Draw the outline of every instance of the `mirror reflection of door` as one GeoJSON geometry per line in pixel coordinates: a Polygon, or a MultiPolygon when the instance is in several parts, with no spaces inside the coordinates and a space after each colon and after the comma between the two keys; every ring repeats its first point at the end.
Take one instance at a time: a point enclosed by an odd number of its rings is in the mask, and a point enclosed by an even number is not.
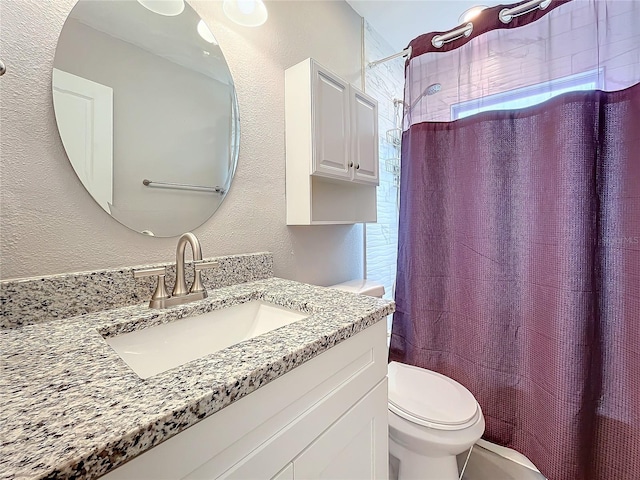
{"type": "Polygon", "coordinates": [[[69,15],[59,36],[54,63],[53,86],[53,102],[61,136],[69,158],[81,181],[99,205],[117,221],[138,232],[161,237],[175,236],[199,227],[215,212],[229,190],[238,157],[239,123],[236,94],[231,75],[220,47],[202,19],[186,2],[176,1],[182,7],[170,15],[159,13],[146,2],[102,0],[78,0],[69,15]],[[106,108],[99,85],[112,89],[110,110],[102,115],[106,108]],[[101,150],[104,143],[110,146],[111,166],[107,167],[106,158],[101,150]],[[108,124],[111,128],[110,142],[100,130],[108,124]]]}
{"type": "Polygon", "coordinates": [[[113,89],[109,87],[54,68],[53,73],[53,96],[56,108],[56,118],[61,136],[70,160],[81,181],[91,192],[98,204],[108,213],[113,202],[113,89]]]}

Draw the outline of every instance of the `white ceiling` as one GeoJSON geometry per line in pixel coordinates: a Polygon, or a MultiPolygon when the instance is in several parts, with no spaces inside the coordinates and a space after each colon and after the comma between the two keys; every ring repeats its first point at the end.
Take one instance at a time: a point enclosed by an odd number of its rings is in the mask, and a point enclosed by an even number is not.
{"type": "Polygon", "coordinates": [[[477,5],[493,6],[503,3],[512,3],[508,1],[482,0],[346,0],[358,14],[366,19],[378,33],[384,37],[395,50],[399,51],[405,48],[411,40],[422,34],[437,31],[447,31],[458,25],[460,15],[468,9],[477,5]]]}

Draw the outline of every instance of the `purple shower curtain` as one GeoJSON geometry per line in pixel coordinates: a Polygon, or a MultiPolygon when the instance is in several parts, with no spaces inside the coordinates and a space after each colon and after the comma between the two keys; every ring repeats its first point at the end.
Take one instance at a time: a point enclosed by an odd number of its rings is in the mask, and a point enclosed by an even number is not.
{"type": "Polygon", "coordinates": [[[481,404],[487,425],[484,439],[524,452],[549,480],[636,480],[640,478],[640,83],[615,92],[591,91],[566,93],[542,104],[519,110],[481,113],[451,122],[412,122],[403,134],[397,286],[390,359],[438,371],[464,384],[481,404]]]}

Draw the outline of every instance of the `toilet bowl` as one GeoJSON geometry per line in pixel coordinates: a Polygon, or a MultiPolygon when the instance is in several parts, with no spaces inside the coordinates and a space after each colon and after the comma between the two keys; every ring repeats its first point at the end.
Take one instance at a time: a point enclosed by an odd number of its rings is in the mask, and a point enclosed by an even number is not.
{"type": "MultiPolygon", "coordinates": [[[[389,397],[388,401],[389,433],[389,454],[399,462],[398,480],[458,480],[458,470],[456,456],[467,450],[479,440],[484,432],[485,423],[481,408],[471,393],[456,381],[436,372],[392,361],[388,367],[389,397]]],[[[355,280],[330,287],[355,293],[379,297],[384,294],[384,287],[365,280],[355,280]]]]}
{"type": "Polygon", "coordinates": [[[416,479],[427,480],[458,480],[458,472],[456,456],[468,449],[479,440],[484,431],[485,424],[481,409],[474,397],[465,387],[444,375],[417,367],[391,362],[388,368],[389,390],[389,450],[391,455],[399,460],[398,480],[416,479]]]}

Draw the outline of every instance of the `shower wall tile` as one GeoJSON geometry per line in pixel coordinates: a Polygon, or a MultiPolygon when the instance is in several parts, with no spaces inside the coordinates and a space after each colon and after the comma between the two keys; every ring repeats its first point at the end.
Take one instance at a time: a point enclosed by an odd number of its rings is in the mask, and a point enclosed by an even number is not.
{"type": "MultiPolygon", "coordinates": [[[[395,280],[398,222],[398,198],[399,192],[397,176],[387,170],[387,160],[400,157],[400,148],[387,142],[387,131],[400,126],[402,107],[399,112],[400,118],[396,118],[396,110],[393,99],[402,100],[404,93],[404,58],[396,58],[366,70],[365,87],[367,93],[377,99],[379,110],[379,136],[380,184],[377,190],[378,220],[377,224],[366,224],[367,240],[367,278],[384,284],[387,298],[392,298],[395,280]]],[[[397,53],[369,24],[365,22],[365,64],[397,53]]]]}

